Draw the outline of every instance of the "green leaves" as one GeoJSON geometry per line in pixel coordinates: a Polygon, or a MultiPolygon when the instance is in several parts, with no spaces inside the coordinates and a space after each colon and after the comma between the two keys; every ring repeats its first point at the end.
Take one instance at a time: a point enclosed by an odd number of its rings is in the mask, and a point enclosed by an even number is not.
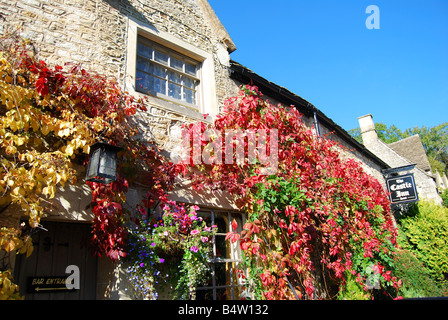
{"type": "MultiPolygon", "coordinates": [[[[199,208],[195,206],[187,207],[170,201],[162,206],[164,213],[160,219],[150,218],[149,222],[140,221],[139,225],[129,230],[129,240],[127,245],[128,255],[125,261],[131,266],[128,270],[132,276],[135,295],[154,300],[157,296],[157,289],[155,285],[157,281],[164,282],[169,279],[174,290],[174,299],[194,299],[197,286],[204,283],[208,279],[211,270],[210,263],[212,238],[217,230],[212,226],[208,226],[202,217],[198,217],[196,212],[199,208]],[[169,260],[168,266],[162,265],[165,258],[169,260]],[[165,273],[166,268],[171,268],[170,272],[165,273]]],[[[235,222],[233,226],[236,230],[235,222]]]]}
{"type": "Polygon", "coordinates": [[[446,280],[446,275],[448,271],[448,208],[442,207],[430,202],[423,201],[419,201],[417,207],[412,208],[413,214],[400,220],[402,236],[400,238],[400,244],[406,249],[414,253],[417,258],[424,263],[434,277],[440,280],[446,280]]]}

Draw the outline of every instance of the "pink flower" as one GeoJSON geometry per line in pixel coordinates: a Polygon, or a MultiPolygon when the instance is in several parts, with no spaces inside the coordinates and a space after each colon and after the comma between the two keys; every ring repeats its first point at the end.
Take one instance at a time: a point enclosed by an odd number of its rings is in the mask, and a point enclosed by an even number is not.
{"type": "Polygon", "coordinates": [[[195,252],[195,253],[198,252],[199,249],[197,248],[199,247],[193,246],[190,248],[190,251],[195,252]]]}
{"type": "Polygon", "coordinates": [[[201,236],[201,241],[204,243],[208,241],[208,237],[201,236]]]}
{"type": "Polygon", "coordinates": [[[199,234],[200,231],[196,229],[194,231],[193,229],[190,233],[190,235],[194,235],[199,234]]]}

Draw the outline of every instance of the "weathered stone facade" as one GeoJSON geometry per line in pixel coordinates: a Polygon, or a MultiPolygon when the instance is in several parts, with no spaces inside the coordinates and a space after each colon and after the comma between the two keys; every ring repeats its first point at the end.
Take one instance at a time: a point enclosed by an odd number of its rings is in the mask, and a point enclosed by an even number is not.
{"type": "MultiPolygon", "coordinates": [[[[142,138],[154,138],[167,153],[180,143],[180,128],[183,123],[202,119],[202,113],[216,114],[223,99],[236,91],[228,72],[229,53],[235,50],[235,46],[224,28],[220,23],[207,1],[201,0],[196,1],[158,0],[144,2],[131,0],[79,0],[69,1],[63,0],[49,1],[37,0],[15,1],[5,0],[0,3],[0,16],[5,19],[0,27],[0,33],[9,28],[20,27],[22,36],[31,40],[39,58],[51,65],[63,65],[68,62],[78,64],[90,72],[97,72],[117,79],[124,89],[132,94],[141,95],[135,89],[135,71],[130,73],[129,66],[135,66],[136,36],[142,32],[152,33],[161,40],[178,47],[188,48],[192,53],[202,55],[203,72],[200,78],[206,88],[201,92],[204,104],[199,111],[191,110],[180,105],[152,97],[148,97],[147,112],[138,114],[138,126],[143,130],[142,138]]],[[[69,189],[59,191],[55,197],[57,204],[47,212],[50,220],[91,221],[92,216],[88,206],[91,198],[90,191],[80,184],[69,189]]],[[[125,287],[126,277],[118,265],[112,265],[105,259],[99,259],[97,277],[97,299],[126,299],[125,287]]],[[[9,208],[2,214],[1,225],[19,225],[20,217],[14,208],[9,208]]],[[[142,191],[134,186],[127,195],[128,206],[137,201],[142,191]]],[[[180,190],[174,197],[194,201],[193,196],[180,190]]],[[[216,197],[208,198],[201,197],[202,202],[206,201],[215,206],[223,205],[216,197]]]]}
{"type": "MultiPolygon", "coordinates": [[[[138,113],[138,125],[142,132],[142,139],[153,137],[168,154],[181,144],[181,124],[202,119],[203,112],[211,115],[205,121],[212,121],[226,97],[235,96],[242,81],[237,80],[229,55],[236,47],[206,0],[153,0],[149,1],[127,0],[1,0],[0,15],[5,19],[0,31],[20,25],[22,35],[31,40],[40,58],[51,64],[80,63],[84,69],[116,78],[122,87],[131,94],[142,95],[135,87],[137,35],[142,35],[201,61],[201,104],[198,111],[155,96],[148,96],[147,111],[138,113]]],[[[365,170],[384,183],[381,170],[389,166],[361,145],[356,143],[348,134],[319,111],[319,118],[322,134],[335,132],[330,136],[348,149],[343,151],[344,157],[353,157],[361,162],[365,170]]],[[[92,218],[88,205],[90,196],[88,188],[80,184],[57,192],[58,205],[48,210],[50,219],[89,222],[92,218]]],[[[97,299],[126,299],[126,275],[120,267],[101,258],[98,262],[97,281],[97,299]]],[[[185,202],[217,208],[235,209],[234,205],[225,193],[199,194],[192,192],[188,185],[184,185],[171,196],[185,202]]],[[[134,185],[126,197],[130,207],[137,202],[143,191],[134,185]]],[[[18,224],[20,218],[12,210],[2,213],[2,223],[18,224]]],[[[310,126],[314,126],[312,114],[300,110],[304,115],[304,121],[310,126]]],[[[279,102],[295,104],[303,100],[297,97],[291,100],[279,98],[279,102]]],[[[277,97],[266,93],[271,101],[277,97]]]]}
{"type": "MultiPolygon", "coordinates": [[[[0,14],[7,20],[2,28],[20,26],[23,30],[21,35],[32,40],[40,58],[51,64],[80,63],[84,69],[115,77],[128,90],[133,91],[131,87],[125,85],[128,75],[127,61],[136,57],[128,57],[127,44],[129,40],[129,21],[134,21],[139,25],[152,29],[159,33],[165,33],[211,54],[214,75],[213,79],[217,105],[234,90],[233,83],[229,79],[226,58],[236,48],[227,33],[206,1],[150,1],[146,2],[113,0],[107,1],[41,1],[37,0],[21,1],[4,0],[0,5],[0,14]]],[[[167,103],[162,104],[156,99],[151,101],[149,112],[143,115],[147,134],[155,138],[166,150],[174,143],[170,139],[171,133],[178,130],[182,122],[200,119],[200,115],[167,103]]],[[[127,79],[127,83],[133,85],[134,79],[127,79]]]]}

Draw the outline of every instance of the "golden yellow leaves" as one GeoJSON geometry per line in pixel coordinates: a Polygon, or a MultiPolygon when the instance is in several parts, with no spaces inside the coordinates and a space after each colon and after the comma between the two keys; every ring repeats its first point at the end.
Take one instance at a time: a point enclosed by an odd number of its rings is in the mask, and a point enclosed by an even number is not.
{"type": "MultiPolygon", "coordinates": [[[[33,248],[32,239],[30,235],[22,235],[21,230],[14,228],[10,228],[2,227],[0,230],[0,250],[4,251],[8,253],[15,251],[21,254],[26,254],[26,257],[28,257],[33,253],[33,248]]],[[[5,271],[0,271],[0,300],[17,299],[23,299],[19,293],[19,289],[17,285],[13,283],[13,279],[11,270],[7,270],[5,271]]]]}
{"type": "Polygon", "coordinates": [[[72,123],[63,119],[59,119],[30,104],[30,97],[34,96],[32,90],[25,90],[18,86],[13,86],[0,81],[1,103],[0,107],[4,113],[0,115],[0,147],[5,151],[0,153],[1,160],[0,175],[0,205],[5,205],[11,202],[18,204],[30,218],[30,225],[34,226],[38,224],[43,213],[40,204],[40,194],[50,198],[55,196],[57,184],[63,184],[74,177],[75,173],[68,158],[73,156],[76,146],[84,147],[83,142],[78,138],[72,145],[70,139],[66,146],[62,138],[68,137],[75,130],[72,123]],[[58,142],[60,150],[54,150],[54,136],[61,138],[58,142]],[[48,136],[51,132],[53,133],[52,137],[48,136]]]}
{"type": "Polygon", "coordinates": [[[0,248],[6,252],[11,252],[15,250],[22,254],[26,254],[26,257],[28,257],[32,254],[33,250],[32,238],[28,235],[22,236],[20,230],[14,228],[10,228],[2,227],[0,230],[0,248]]]}
{"type": "MultiPolygon", "coordinates": [[[[15,228],[10,228],[2,227],[0,230],[0,249],[8,253],[15,251],[21,254],[26,254],[26,257],[28,257],[32,254],[33,250],[32,238],[28,235],[22,236],[21,231],[15,228]]],[[[17,299],[23,299],[19,293],[19,287],[13,283],[12,273],[10,269],[5,271],[0,271],[0,300],[17,299]]]]}
{"type": "Polygon", "coordinates": [[[19,294],[19,289],[18,285],[14,284],[11,270],[7,270],[7,271],[0,272],[0,300],[22,300],[25,298],[19,294]]]}
{"type": "Polygon", "coordinates": [[[10,145],[6,147],[5,151],[7,155],[11,155],[17,152],[17,148],[13,146],[10,145]]]}
{"type": "Polygon", "coordinates": [[[56,190],[55,186],[53,185],[49,186],[43,188],[42,193],[43,195],[47,195],[49,198],[53,198],[55,194],[56,190]]]}
{"type": "Polygon", "coordinates": [[[7,110],[13,109],[16,106],[20,105],[24,99],[30,99],[35,95],[34,90],[14,85],[0,79],[0,100],[3,105],[5,105],[7,110]]]}
{"type": "Polygon", "coordinates": [[[0,192],[2,196],[0,199],[0,205],[6,205],[11,202],[19,205],[25,214],[29,216],[29,224],[34,227],[40,222],[40,219],[44,213],[43,208],[39,205],[42,199],[41,195],[49,199],[55,196],[58,184],[64,186],[67,181],[76,182],[75,170],[71,168],[71,163],[64,153],[58,151],[50,153],[43,153],[39,154],[35,151],[28,153],[19,155],[19,160],[28,162],[25,166],[23,162],[14,163],[2,158],[2,167],[0,167],[0,192]]]}

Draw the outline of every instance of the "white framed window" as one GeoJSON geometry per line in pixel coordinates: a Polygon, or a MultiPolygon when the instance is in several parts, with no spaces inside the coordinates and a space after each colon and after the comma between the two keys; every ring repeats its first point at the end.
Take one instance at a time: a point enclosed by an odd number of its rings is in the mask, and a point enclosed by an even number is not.
{"type": "Polygon", "coordinates": [[[217,102],[213,53],[205,51],[194,45],[181,39],[177,36],[157,29],[153,26],[147,25],[139,21],[128,18],[126,69],[125,87],[130,93],[143,94],[150,98],[155,98],[154,102],[163,108],[201,119],[201,115],[206,113],[214,117],[218,112],[218,106],[217,102]]]}
{"type": "Polygon", "coordinates": [[[198,111],[198,91],[200,88],[200,81],[199,74],[201,66],[200,62],[181,54],[139,35],[137,41],[136,83],[135,87],[137,91],[150,94],[170,100],[174,102],[183,104],[188,107],[198,111]]]}

